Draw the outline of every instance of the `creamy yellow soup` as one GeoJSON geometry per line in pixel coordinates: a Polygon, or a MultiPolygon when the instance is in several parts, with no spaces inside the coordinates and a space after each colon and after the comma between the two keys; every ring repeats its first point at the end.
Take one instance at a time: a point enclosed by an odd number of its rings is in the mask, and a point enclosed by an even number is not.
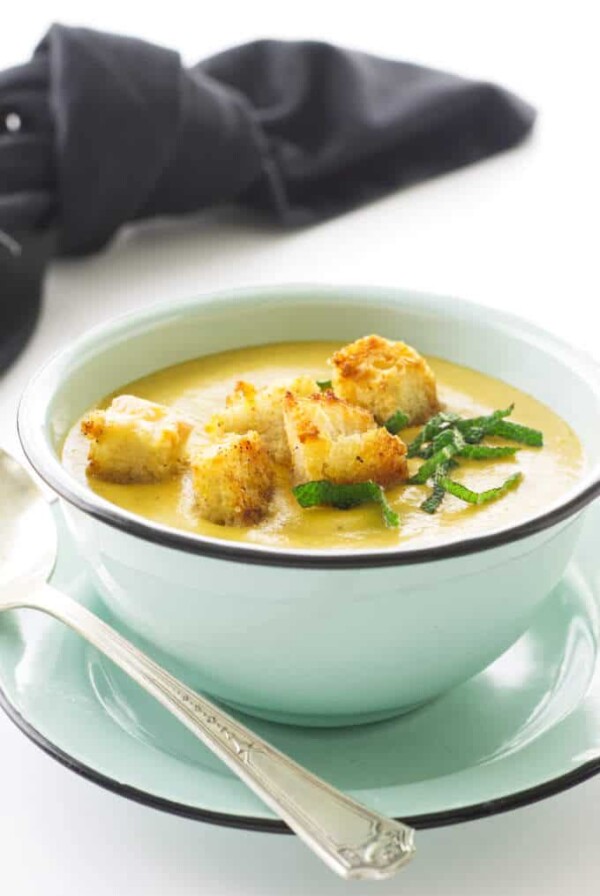
{"type": "MultiPolygon", "coordinates": [[[[122,508],[162,524],[206,536],[283,548],[323,548],[354,549],[416,547],[475,536],[491,529],[514,524],[548,507],[572,486],[581,474],[583,463],[581,444],[568,424],[538,400],[501,381],[448,361],[428,358],[437,378],[440,401],[450,410],[472,417],[515,404],[512,420],[543,431],[544,448],[521,447],[513,459],[465,461],[451,475],[477,492],[500,485],[512,472],[521,471],[524,478],[518,487],[496,502],[476,507],[447,494],[439,510],[431,516],[418,508],[431,489],[427,486],[403,485],[387,490],[388,501],[401,517],[399,529],[386,529],[378,506],[367,505],[343,511],[331,508],[302,509],[292,495],[289,473],[280,469],[275,496],[268,516],[259,524],[247,528],[216,525],[198,516],[187,475],[164,482],[145,484],[116,484],[85,476],[88,442],[81,434],[78,421],[64,443],[63,464],[99,495],[122,508]]],[[[236,382],[242,378],[259,386],[308,374],[325,381],[331,376],[326,360],[341,344],[325,342],[301,342],[266,345],[219,353],[164,369],[124,386],[117,394],[126,393],[171,406],[200,422],[192,438],[208,441],[201,424],[221,408],[236,382]]],[[[405,430],[401,436],[409,442],[420,428],[405,430]]],[[[411,474],[419,467],[419,459],[408,461],[411,474]]],[[[485,443],[506,444],[502,439],[492,438],[485,443]]],[[[107,405],[114,396],[109,396],[100,406],[107,405]]]]}

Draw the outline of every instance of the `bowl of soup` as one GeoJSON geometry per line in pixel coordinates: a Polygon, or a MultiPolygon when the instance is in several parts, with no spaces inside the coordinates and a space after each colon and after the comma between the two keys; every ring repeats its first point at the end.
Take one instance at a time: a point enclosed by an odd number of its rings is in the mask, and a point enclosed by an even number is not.
{"type": "Polygon", "coordinates": [[[600,370],[593,361],[535,325],[502,312],[463,301],[390,288],[297,285],[229,291],[140,310],[88,332],[54,358],[32,379],[21,401],[18,424],[23,447],[36,472],[59,494],[63,512],[97,590],[119,628],[193,686],[244,712],[291,724],[333,726],[375,721],[415,708],[482,670],[524,633],[538,607],[559,581],[572,554],[587,505],[600,490],[600,370]],[[401,361],[415,378],[405,414],[384,390],[364,388],[365,350],[372,383],[386,382],[401,361]],[[262,413],[265,394],[285,405],[285,426],[262,413]],[[134,423],[138,447],[129,452],[134,423]],[[368,355],[376,344],[382,356],[368,355]]]}

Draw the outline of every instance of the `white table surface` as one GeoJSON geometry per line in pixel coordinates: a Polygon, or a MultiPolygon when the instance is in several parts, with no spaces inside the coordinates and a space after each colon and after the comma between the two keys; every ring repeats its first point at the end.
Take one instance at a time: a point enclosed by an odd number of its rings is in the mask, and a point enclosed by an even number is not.
{"type": "MultiPolygon", "coordinates": [[[[89,259],[57,262],[50,271],[41,322],[25,353],[0,382],[0,442],[16,451],[14,418],[17,399],[27,379],[50,354],[95,323],[123,311],[159,300],[232,285],[300,281],[385,283],[459,295],[526,314],[600,357],[596,327],[598,291],[597,242],[598,159],[597,96],[600,69],[590,3],[551,4],[512,2],[370,2],[366,5],[308,0],[298,4],[220,0],[218,4],[152,3],[145,7],[109,0],[84,5],[73,0],[53,0],[50,15],[46,3],[20,0],[3,6],[0,34],[0,67],[23,61],[52,20],[129,33],[178,48],[189,62],[232,44],[262,36],[320,38],[503,83],[531,100],[542,112],[534,137],[524,147],[479,165],[395,195],[332,222],[299,233],[268,233],[214,214],[167,226],[148,226],[117,241],[110,250],[89,259]]],[[[293,838],[226,830],[172,817],[120,799],[71,774],[37,749],[2,715],[0,719],[0,892],[9,896],[103,896],[107,894],[156,896],[285,894],[319,896],[351,891],[357,896],[370,892],[490,896],[531,894],[592,896],[600,891],[600,777],[554,798],[502,816],[418,834],[419,858],[397,880],[378,884],[346,884],[334,877],[293,838]]]]}

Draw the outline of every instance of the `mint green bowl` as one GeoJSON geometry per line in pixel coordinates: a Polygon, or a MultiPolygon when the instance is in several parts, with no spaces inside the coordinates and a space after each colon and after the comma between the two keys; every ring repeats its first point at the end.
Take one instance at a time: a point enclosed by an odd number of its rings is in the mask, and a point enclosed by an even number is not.
{"type": "Polygon", "coordinates": [[[33,378],[22,399],[18,422],[23,448],[36,471],[60,495],[65,516],[94,582],[119,627],[194,686],[245,712],[293,724],[331,726],[366,722],[403,712],[452,688],[484,668],[523,634],[537,608],[561,578],[579,535],[582,510],[600,491],[600,368],[559,339],[516,317],[458,300],[385,288],[300,285],[239,290],[161,305],[116,319],[90,332],[56,356],[33,378]],[[371,331],[399,336],[429,355],[440,356],[507,381],[551,406],[576,430],[589,462],[582,478],[563,498],[516,526],[494,530],[482,536],[426,548],[341,551],[284,550],[201,537],[156,524],[109,504],[77,481],[61,466],[58,449],[69,427],[90,406],[120,385],[168,365],[222,350],[284,340],[350,340],[371,331]]]}

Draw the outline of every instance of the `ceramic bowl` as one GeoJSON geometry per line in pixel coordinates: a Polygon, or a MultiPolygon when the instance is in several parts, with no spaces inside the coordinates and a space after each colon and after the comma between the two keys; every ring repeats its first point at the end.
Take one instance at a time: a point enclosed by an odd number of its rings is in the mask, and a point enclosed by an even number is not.
{"type": "Polygon", "coordinates": [[[458,300],[381,288],[294,286],[228,292],[141,310],[89,332],[49,362],[28,385],[19,410],[19,429],[24,450],[36,471],[60,495],[65,515],[98,590],[120,628],[193,685],[246,712],[285,722],[310,725],[343,725],[388,717],[425,702],[472,676],[494,660],[525,631],[534,612],[560,579],[576,544],[583,509],[600,490],[600,368],[559,339],[513,316],[458,300]],[[584,445],[588,465],[580,481],[557,502],[515,526],[487,532],[481,536],[425,548],[348,551],[285,550],[202,537],[161,526],[116,507],[94,494],[62,468],[58,451],[69,428],[84,411],[109,392],[156,369],[205,354],[233,348],[290,339],[351,340],[369,331],[398,334],[427,354],[444,357],[505,380],[548,404],[574,428],[584,445]]]}

